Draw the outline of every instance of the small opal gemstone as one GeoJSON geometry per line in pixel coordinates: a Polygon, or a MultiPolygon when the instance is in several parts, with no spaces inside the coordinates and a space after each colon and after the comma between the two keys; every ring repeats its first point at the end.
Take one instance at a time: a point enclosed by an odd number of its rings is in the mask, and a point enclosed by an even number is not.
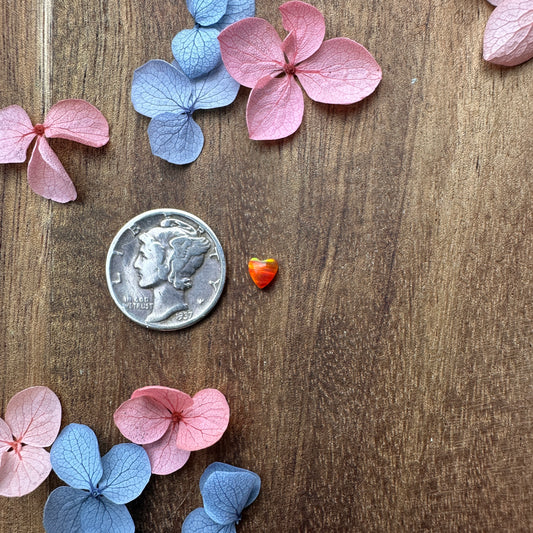
{"type": "Polygon", "coordinates": [[[250,275],[255,284],[261,289],[271,283],[278,270],[278,262],[274,259],[261,260],[257,258],[252,258],[248,263],[248,267],[250,275]]]}

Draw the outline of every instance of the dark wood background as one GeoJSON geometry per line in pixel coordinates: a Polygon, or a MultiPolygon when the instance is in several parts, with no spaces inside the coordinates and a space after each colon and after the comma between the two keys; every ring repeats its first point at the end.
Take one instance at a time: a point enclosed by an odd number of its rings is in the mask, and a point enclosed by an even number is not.
{"type": "MultiPolygon", "coordinates": [[[[197,482],[205,467],[216,459],[251,469],[262,476],[262,492],[238,527],[239,533],[278,531],[394,532],[431,531],[525,532],[533,530],[532,402],[533,250],[532,172],[533,61],[507,70],[481,60],[483,28],[493,8],[483,0],[312,1],[326,16],[327,37],[346,36],[365,44],[383,68],[383,81],[373,96],[350,107],[320,105],[307,100],[303,125],[293,137],[279,142],[250,142],[245,127],[246,88],[232,106],[195,115],[207,138],[202,156],[188,167],[173,166],[151,155],[146,130],[149,120],[135,113],[129,99],[132,71],[151,58],[171,59],[170,39],[181,29],[193,25],[184,1],[4,0],[0,6],[0,107],[21,104],[37,123],[52,104],[64,98],[84,98],[101,108],[111,126],[111,142],[101,150],[57,139],[50,142],[77,186],[79,200],[62,206],[33,195],[26,183],[26,164],[1,165],[0,332],[0,406],[2,414],[11,395],[37,383],[51,387],[62,400],[64,423],[87,423],[98,434],[102,452],[124,439],[113,424],[112,412],[139,386],[161,384],[192,393],[209,386],[225,392],[232,410],[229,429],[217,446],[193,454],[184,469],[168,476],[154,476],[142,496],[129,506],[139,533],[179,532],[185,515],[202,503],[197,482]],[[108,295],[104,269],[107,248],[118,229],[134,215],[158,207],[180,208],[201,217],[215,230],[225,250],[228,266],[226,289],[217,307],[207,319],[183,332],[163,333],[145,330],[124,317],[108,295]],[[278,258],[281,271],[272,287],[260,292],[247,276],[247,260],[254,255],[278,258]]],[[[20,499],[0,499],[1,532],[39,532],[46,495],[61,483],[54,474],[35,492],[20,499]]],[[[257,13],[282,30],[277,1],[257,0],[257,13]]]]}

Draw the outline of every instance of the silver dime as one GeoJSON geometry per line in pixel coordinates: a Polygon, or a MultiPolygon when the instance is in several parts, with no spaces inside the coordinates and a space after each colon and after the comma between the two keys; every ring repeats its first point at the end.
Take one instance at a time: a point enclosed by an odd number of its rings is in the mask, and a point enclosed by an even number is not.
{"type": "Polygon", "coordinates": [[[215,234],[202,220],[186,212],[173,209],[157,209],[140,214],[123,226],[114,239],[108,251],[106,266],[107,284],[112,297],[123,313],[135,322],[146,327],[159,330],[175,330],[190,326],[205,317],[216,304],[222,292],[225,280],[226,266],[223,250],[215,234]]]}

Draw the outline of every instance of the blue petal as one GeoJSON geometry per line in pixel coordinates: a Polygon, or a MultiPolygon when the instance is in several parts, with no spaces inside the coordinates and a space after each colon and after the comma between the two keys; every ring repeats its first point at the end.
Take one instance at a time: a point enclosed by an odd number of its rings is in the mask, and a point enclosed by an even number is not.
{"type": "Polygon", "coordinates": [[[217,22],[221,19],[226,12],[228,0],[187,0],[187,6],[196,23],[203,26],[208,26],[217,22]]]}
{"type": "Polygon", "coordinates": [[[188,109],[192,87],[190,81],[187,76],[163,60],[151,60],[135,70],[132,85],[131,100],[136,111],[151,118],[159,114],[167,112],[179,113],[188,109]]]}
{"type": "Polygon", "coordinates": [[[228,3],[225,15],[213,26],[220,30],[220,31],[233,23],[248,17],[253,17],[255,13],[255,0],[228,0],[228,3]]]}
{"type": "Polygon", "coordinates": [[[90,498],[89,493],[69,487],[62,486],[54,490],[49,496],[44,507],[43,520],[44,529],[48,533],[71,533],[80,530],[80,513],[82,504],[86,499],[90,498]]]}
{"type": "Polygon", "coordinates": [[[149,480],[151,475],[151,468],[150,461],[146,452],[142,447],[131,443],[125,443],[113,446],[109,452],[102,458],[103,474],[99,484],[99,488],[103,496],[117,504],[124,504],[129,502],[138,497],[143,491],[149,480]]]}
{"type": "Polygon", "coordinates": [[[248,471],[219,471],[212,472],[205,481],[201,490],[206,513],[216,522],[220,524],[227,524],[238,522],[241,518],[242,510],[254,500],[257,495],[260,482],[260,478],[255,473],[248,471]]]}
{"type": "Polygon", "coordinates": [[[210,476],[215,472],[238,472],[250,474],[255,481],[253,488],[248,499],[243,508],[248,507],[257,497],[260,491],[261,483],[260,477],[256,474],[248,470],[224,463],[218,462],[214,462],[206,468],[200,479],[200,490],[203,495],[203,487],[210,476]]]}
{"type": "Polygon", "coordinates": [[[105,497],[97,498],[90,497],[83,503],[80,515],[81,531],[85,533],[134,533],[135,527],[133,520],[126,506],[124,505],[118,505],[108,500],[105,497]]]}
{"type": "Polygon", "coordinates": [[[237,467],[226,463],[218,462],[213,462],[206,468],[200,478],[199,484],[201,493],[203,491],[203,487],[208,478],[215,472],[249,472],[248,470],[237,467]]]}
{"type": "Polygon", "coordinates": [[[148,129],[148,133],[153,154],[175,164],[187,164],[197,159],[203,147],[204,141],[203,133],[198,125],[189,115],[185,114],[175,115],[168,112],[153,118],[150,123],[148,129]]]}
{"type": "Polygon", "coordinates": [[[172,42],[172,51],[174,56],[186,75],[190,78],[194,78],[206,74],[218,65],[221,61],[220,48],[218,40],[219,30],[212,28],[197,27],[193,29],[182,30],[175,36],[172,42]]]}
{"type": "Polygon", "coordinates": [[[204,76],[199,77],[192,80],[193,89],[192,90],[192,107],[194,110],[199,109],[207,109],[223,107],[232,103],[235,99],[239,90],[240,85],[228,73],[223,63],[220,63],[219,66],[204,76]]]}
{"type": "Polygon", "coordinates": [[[88,426],[77,424],[70,424],[63,429],[51,448],[50,458],[53,469],[60,478],[73,488],[90,490],[96,487],[102,475],[102,466],[97,438],[93,431],[88,426]]]}
{"type": "Polygon", "coordinates": [[[182,526],[182,533],[235,533],[236,531],[235,524],[222,525],[215,522],[208,516],[203,508],[197,508],[187,516],[182,526]]]}
{"type": "MultiPolygon", "coordinates": [[[[182,74],[186,76],[178,62],[174,59],[171,64],[171,65],[182,73],[182,74]]],[[[192,91],[193,84],[191,84],[191,89],[192,91]]],[[[190,81],[192,81],[191,79],[190,81]]]]}

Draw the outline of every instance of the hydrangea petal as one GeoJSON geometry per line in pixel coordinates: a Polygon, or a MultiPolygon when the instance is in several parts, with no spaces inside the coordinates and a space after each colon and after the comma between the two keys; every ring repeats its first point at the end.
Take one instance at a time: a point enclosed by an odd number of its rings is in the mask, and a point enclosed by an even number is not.
{"type": "Polygon", "coordinates": [[[11,444],[10,444],[13,440],[13,435],[10,428],[4,420],[0,418],[0,466],[1,464],[1,454],[5,452],[11,448],[11,444]]]}
{"type": "Polygon", "coordinates": [[[170,424],[171,418],[170,412],[160,403],[148,396],[144,396],[132,399],[121,404],[114,414],[114,421],[121,433],[129,440],[137,444],[143,444],[154,442],[163,436],[170,424]]]}
{"type": "Polygon", "coordinates": [[[152,474],[164,475],[172,473],[183,467],[190,455],[190,452],[179,449],[176,445],[176,440],[178,432],[178,425],[172,425],[161,439],[151,444],[143,445],[150,459],[152,474]]]}
{"type": "Polygon", "coordinates": [[[49,496],[44,507],[43,520],[43,525],[47,533],[71,533],[81,531],[80,514],[81,508],[83,504],[87,499],[91,498],[88,493],[71,487],[62,486],[55,489],[49,496]]]}
{"type": "Polygon", "coordinates": [[[214,27],[221,31],[222,30],[231,24],[248,17],[253,17],[255,13],[255,0],[228,0],[226,12],[225,14],[214,27]]]}
{"type": "Polygon", "coordinates": [[[90,497],[81,504],[80,514],[81,532],[86,533],[134,533],[135,529],[133,520],[126,506],[116,504],[105,498],[96,498],[90,497]]]}
{"type": "Polygon", "coordinates": [[[136,69],[133,78],[131,96],[132,103],[136,111],[151,118],[161,113],[169,112],[180,113],[188,109],[192,89],[190,81],[184,74],[165,61],[161,60],[151,60],[136,69]]]}
{"type": "Polygon", "coordinates": [[[292,76],[284,76],[280,78],[263,78],[250,93],[246,113],[249,135],[251,139],[260,140],[270,140],[284,138],[295,132],[300,125],[303,117],[304,105],[302,92],[292,76]]]}
{"type": "Polygon", "coordinates": [[[170,113],[164,113],[153,118],[148,127],[148,132],[152,153],[157,156],[171,163],[178,164],[187,164],[193,162],[200,154],[202,150],[204,142],[204,137],[200,128],[190,115],[186,114],[177,115],[170,113]]]}
{"type": "Polygon", "coordinates": [[[149,396],[160,403],[172,413],[175,412],[180,412],[188,407],[193,405],[193,400],[189,395],[176,389],[162,386],[148,386],[137,389],[132,393],[131,398],[137,398],[143,396],[149,396]]]}
{"type": "Polygon", "coordinates": [[[77,196],[75,187],[66,171],[44,137],[38,137],[35,145],[28,165],[27,174],[28,184],[33,191],[47,199],[51,199],[57,202],[64,203],[75,200],[77,196]]]}
{"type": "Polygon", "coordinates": [[[200,491],[203,492],[203,488],[206,482],[214,472],[238,472],[251,475],[255,481],[252,486],[248,499],[243,507],[247,507],[253,503],[259,494],[261,486],[261,479],[257,474],[248,470],[224,463],[218,462],[214,462],[206,468],[200,479],[200,491]]]}
{"type": "Polygon", "coordinates": [[[172,51],[175,58],[187,76],[191,79],[206,74],[220,63],[220,47],[217,38],[219,34],[219,30],[212,28],[199,26],[192,29],[181,30],[174,38],[172,42],[172,51]]]}
{"type": "Polygon", "coordinates": [[[94,106],[84,100],[76,99],[61,100],[51,107],[47,115],[44,123],[45,131],[45,136],[49,138],[62,138],[74,141],[94,147],[100,147],[106,144],[109,140],[109,126],[103,114],[94,106]]]}
{"type": "Polygon", "coordinates": [[[43,447],[50,446],[54,441],[58,434],[61,422],[61,404],[55,393],[47,387],[41,386],[35,386],[24,390],[14,395],[7,405],[5,416],[6,421],[16,439],[26,444],[43,447]]]}
{"type": "Polygon", "coordinates": [[[240,86],[228,73],[223,63],[219,63],[221,64],[206,75],[192,80],[192,107],[194,110],[199,109],[209,109],[223,107],[232,103],[235,99],[238,93],[240,86]]]}
{"type": "Polygon", "coordinates": [[[29,117],[25,110],[21,107],[17,105],[12,105],[0,110],[0,163],[14,163],[25,162],[27,155],[27,150],[36,134],[33,131],[33,126],[29,117]]]}
{"type": "Polygon", "coordinates": [[[502,1],[505,1],[503,0],[488,0],[489,3],[495,6],[499,5],[502,1]]]}
{"type": "Polygon", "coordinates": [[[324,42],[318,51],[312,56],[298,65],[296,75],[310,98],[318,102],[334,104],[350,104],[361,100],[373,92],[381,80],[382,76],[381,68],[370,53],[361,45],[352,40],[345,38],[335,38],[324,42]]]}
{"type": "Polygon", "coordinates": [[[285,63],[281,39],[271,24],[260,18],[247,18],[233,24],[221,32],[218,38],[220,43],[222,59],[230,75],[242,85],[252,88],[263,78],[268,76],[272,77],[281,72],[285,63]]]}
{"type": "Polygon", "coordinates": [[[176,442],[178,448],[185,450],[193,451],[205,448],[212,445],[220,439],[228,426],[230,413],[229,405],[224,395],[219,391],[215,389],[205,389],[198,392],[193,398],[193,405],[182,412],[182,417],[179,423],[179,429],[176,442]]]}
{"type": "Polygon", "coordinates": [[[325,22],[323,14],[313,6],[304,2],[294,0],[284,4],[279,8],[281,12],[282,16],[283,27],[289,32],[289,36],[283,43],[283,49],[290,63],[298,63],[309,57],[318,50],[324,39],[325,33],[325,22]]]}
{"type": "Polygon", "coordinates": [[[183,523],[181,533],[236,533],[236,528],[234,523],[223,525],[217,523],[210,518],[205,511],[204,508],[197,508],[188,515],[183,523]]]}
{"type": "Polygon", "coordinates": [[[51,448],[50,457],[54,471],[62,480],[72,487],[79,489],[91,490],[92,487],[96,487],[102,476],[103,471],[96,434],[87,426],[78,424],[70,424],[63,429],[51,448]]]}
{"type": "Polygon", "coordinates": [[[186,4],[189,11],[195,20],[196,23],[204,26],[208,26],[218,22],[222,18],[226,11],[228,3],[228,0],[187,0],[186,4]]]}
{"type": "Polygon", "coordinates": [[[514,66],[533,58],[533,0],[505,0],[495,9],[488,20],[484,35],[483,54],[484,59],[493,63],[506,66],[514,66]]]}
{"type": "Polygon", "coordinates": [[[109,452],[102,459],[103,475],[99,483],[99,488],[104,496],[116,504],[124,504],[129,502],[138,497],[142,492],[150,479],[151,471],[150,461],[146,452],[142,447],[134,444],[126,443],[113,446],[109,452]]]}
{"type": "Polygon", "coordinates": [[[204,504],[204,508],[209,517],[219,524],[230,524],[240,520],[242,512],[250,498],[251,494],[256,492],[257,482],[258,476],[252,472],[239,472],[217,471],[210,475],[203,486],[202,495],[204,504]]]}
{"type": "Polygon", "coordinates": [[[26,445],[21,448],[18,455],[14,450],[6,452],[2,455],[2,461],[0,467],[0,496],[15,497],[22,496],[29,493],[39,486],[48,476],[51,470],[50,457],[48,452],[42,448],[26,445]]]}

